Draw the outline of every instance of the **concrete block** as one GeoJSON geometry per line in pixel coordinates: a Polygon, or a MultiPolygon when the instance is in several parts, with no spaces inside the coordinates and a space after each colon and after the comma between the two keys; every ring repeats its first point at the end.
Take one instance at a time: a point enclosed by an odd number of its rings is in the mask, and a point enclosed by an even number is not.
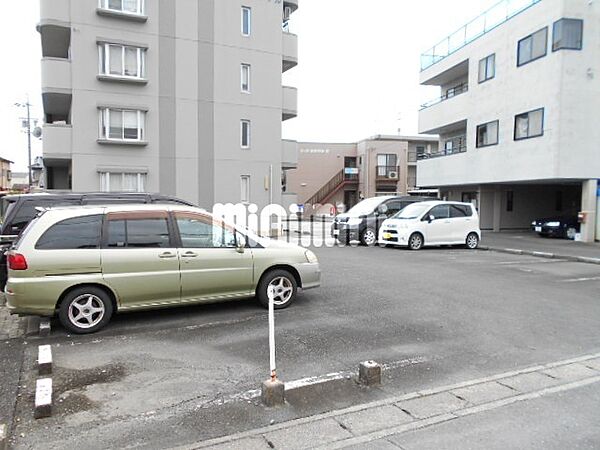
{"type": "Polygon", "coordinates": [[[48,417],[50,417],[52,413],[52,379],[50,378],[37,379],[36,385],[34,417],[37,419],[48,417]]]}
{"type": "Polygon", "coordinates": [[[268,380],[263,383],[261,389],[261,397],[262,403],[268,407],[283,405],[285,402],[285,386],[283,382],[279,380],[268,380]]]}
{"type": "Polygon", "coordinates": [[[452,393],[457,396],[464,399],[473,405],[477,405],[517,395],[519,393],[508,387],[499,384],[495,382],[489,382],[458,389],[452,390],[452,393]]]}
{"type": "Polygon", "coordinates": [[[50,345],[42,345],[38,347],[38,371],[39,375],[50,375],[52,372],[52,353],[50,345]]]}
{"type": "Polygon", "coordinates": [[[353,437],[349,431],[344,429],[332,418],[325,419],[299,425],[271,432],[264,433],[264,437],[273,444],[272,448],[290,450],[299,449],[322,448],[331,443],[353,437]]]}
{"type": "Polygon", "coordinates": [[[8,446],[7,444],[8,438],[8,433],[7,426],[4,424],[0,424],[0,450],[6,450],[8,446]]]}
{"type": "Polygon", "coordinates": [[[374,361],[366,361],[359,364],[359,383],[366,386],[373,386],[381,384],[381,377],[382,369],[380,365],[374,361]]]}
{"type": "Polygon", "coordinates": [[[28,337],[37,335],[39,334],[40,318],[39,316],[29,316],[28,318],[27,316],[26,327],[26,331],[25,333],[28,337]]]}
{"type": "Polygon", "coordinates": [[[582,364],[590,368],[600,371],[600,358],[595,359],[589,360],[582,362],[582,364]]]}
{"type": "Polygon", "coordinates": [[[582,364],[577,363],[575,364],[570,364],[549,369],[542,371],[546,374],[565,382],[569,382],[591,377],[597,376],[598,372],[589,368],[582,364]]]}
{"type": "Polygon", "coordinates": [[[338,422],[342,423],[349,430],[356,435],[362,435],[385,428],[389,428],[411,422],[415,419],[394,405],[385,405],[378,407],[368,409],[344,415],[337,418],[338,422]]]}
{"type": "Polygon", "coordinates": [[[437,394],[423,397],[398,403],[397,406],[408,412],[413,416],[420,419],[424,419],[443,414],[452,412],[465,407],[468,403],[447,392],[437,394]]]}
{"type": "Polygon", "coordinates": [[[517,375],[513,377],[501,379],[499,382],[505,385],[512,387],[520,392],[525,393],[544,389],[561,383],[557,380],[541,373],[535,372],[528,373],[517,375]]]}
{"type": "Polygon", "coordinates": [[[43,318],[40,320],[39,329],[39,336],[42,337],[48,337],[50,334],[51,330],[50,319],[48,318],[43,318]]]}

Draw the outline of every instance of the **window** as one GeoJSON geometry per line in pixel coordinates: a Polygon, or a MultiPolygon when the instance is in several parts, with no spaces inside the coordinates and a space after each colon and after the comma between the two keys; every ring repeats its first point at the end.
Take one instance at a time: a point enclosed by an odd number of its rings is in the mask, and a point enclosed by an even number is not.
{"type": "Polygon", "coordinates": [[[100,172],[100,176],[101,192],[145,192],[145,187],[147,174],[143,173],[137,173],[133,172],[129,173],[125,172],[122,173],[118,172],[100,172]]]}
{"type": "Polygon", "coordinates": [[[241,202],[244,203],[249,203],[250,201],[250,176],[248,175],[242,175],[241,178],[241,202]]]}
{"type": "Polygon", "coordinates": [[[215,220],[208,216],[195,215],[189,214],[176,214],[176,220],[180,235],[182,248],[231,248],[236,246],[235,233],[233,229],[225,225],[221,222],[215,220]]]}
{"type": "Polygon", "coordinates": [[[122,77],[142,79],[145,77],[145,57],[146,49],[137,47],[105,43],[98,45],[99,53],[99,74],[107,76],[122,77]]]}
{"type": "Polygon", "coordinates": [[[434,216],[434,220],[442,219],[446,219],[450,217],[449,205],[440,205],[433,207],[429,212],[429,213],[425,215],[424,219],[427,220],[429,219],[429,216],[434,216]]]}
{"type": "Polygon", "coordinates": [[[514,191],[507,191],[506,200],[506,211],[508,212],[512,212],[514,208],[514,191]]]}
{"type": "Polygon", "coordinates": [[[517,67],[528,63],[545,56],[547,52],[547,39],[548,29],[546,27],[520,40],[518,44],[518,54],[517,67]]]}
{"type": "Polygon", "coordinates": [[[494,145],[498,144],[498,135],[499,121],[495,121],[477,126],[477,141],[476,145],[478,148],[488,146],[494,145]]]}
{"type": "Polygon", "coordinates": [[[242,15],[241,19],[242,35],[245,36],[250,36],[251,32],[251,8],[249,7],[242,7],[241,13],[242,15]]]}
{"type": "Polygon", "coordinates": [[[449,210],[451,219],[452,218],[460,218],[471,217],[473,213],[472,214],[472,210],[469,206],[465,205],[450,205],[450,210],[449,210]]]}
{"type": "Polygon", "coordinates": [[[425,155],[425,150],[426,150],[425,146],[417,146],[416,149],[416,154],[418,159],[421,156],[425,155]]]}
{"type": "Polygon", "coordinates": [[[105,140],[128,141],[143,141],[145,137],[144,129],[145,127],[145,111],[105,108],[101,110],[101,121],[100,138],[105,140]]]}
{"type": "Polygon", "coordinates": [[[444,151],[443,153],[447,155],[464,152],[466,151],[466,135],[458,135],[445,140],[444,143],[444,151]]]}
{"type": "Polygon", "coordinates": [[[541,136],[543,135],[544,109],[542,108],[515,116],[515,124],[514,139],[517,140],[541,136]]]}
{"type": "Polygon", "coordinates": [[[241,67],[241,91],[244,93],[250,93],[250,74],[251,66],[247,64],[242,64],[241,67]]]}
{"type": "Polygon", "coordinates": [[[495,77],[495,53],[480,60],[479,65],[479,83],[481,83],[491,79],[495,77]]]}
{"type": "Polygon", "coordinates": [[[167,248],[171,247],[168,229],[167,218],[148,218],[146,219],[137,219],[109,220],[108,225],[108,233],[107,244],[108,248],[167,248]]]}
{"type": "Polygon", "coordinates": [[[241,120],[241,147],[245,149],[250,148],[251,140],[251,122],[248,120],[241,120]]]}
{"type": "Polygon", "coordinates": [[[142,15],[144,14],[144,0],[99,0],[99,7],[103,9],[120,12],[131,14],[142,15]]]}
{"type": "Polygon", "coordinates": [[[40,238],[34,248],[43,250],[68,249],[94,249],[99,248],[103,215],[94,215],[92,216],[78,217],[65,220],[58,223],[49,228],[40,238]]]}
{"type": "Polygon", "coordinates": [[[562,19],[554,23],[553,28],[553,39],[552,50],[555,51],[562,49],[582,50],[583,24],[583,20],[577,19],[562,19]]]}

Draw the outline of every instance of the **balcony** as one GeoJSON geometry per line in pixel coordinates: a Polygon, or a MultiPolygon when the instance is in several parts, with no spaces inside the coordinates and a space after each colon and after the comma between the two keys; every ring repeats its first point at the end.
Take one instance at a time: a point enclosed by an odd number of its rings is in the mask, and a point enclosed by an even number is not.
{"type": "Polygon", "coordinates": [[[444,59],[517,15],[533,6],[542,0],[503,0],[498,3],[432,47],[421,55],[421,70],[423,71],[436,64],[444,59]]]}
{"type": "Polygon", "coordinates": [[[42,57],[50,57],[68,59],[69,57],[70,49],[71,29],[69,25],[56,24],[50,23],[40,23],[37,28],[41,35],[42,53],[42,57]]]}
{"type": "Polygon", "coordinates": [[[70,0],[40,0],[40,23],[59,22],[65,23],[65,24],[70,22],[70,0]]]}
{"type": "Polygon", "coordinates": [[[435,153],[425,153],[418,155],[418,160],[423,160],[458,154],[464,153],[467,151],[467,147],[466,134],[456,134],[458,135],[444,137],[440,137],[441,141],[444,143],[443,148],[438,149],[435,153]]]}
{"type": "Polygon", "coordinates": [[[284,121],[293,118],[297,117],[298,112],[297,101],[298,93],[296,87],[282,86],[282,120],[284,121]]]}
{"type": "Polygon", "coordinates": [[[440,99],[436,99],[432,104],[423,105],[419,113],[419,133],[424,134],[444,134],[450,131],[453,131],[462,127],[461,123],[466,122],[466,116],[471,107],[470,96],[466,94],[468,88],[466,85],[460,93],[449,94],[446,92],[440,99]]]}
{"type": "Polygon", "coordinates": [[[376,182],[384,182],[397,183],[399,179],[399,166],[376,166],[376,182]]]}
{"type": "Polygon", "coordinates": [[[44,121],[46,124],[65,125],[70,125],[72,96],[70,93],[54,92],[42,92],[42,101],[44,112],[44,121]]]}
{"type": "Polygon", "coordinates": [[[421,106],[421,111],[442,102],[453,98],[464,93],[468,92],[469,87],[468,83],[464,82],[450,88],[445,91],[441,96],[430,101],[422,105],[421,106]]]}
{"type": "Polygon", "coordinates": [[[289,140],[282,140],[282,168],[285,170],[292,169],[296,169],[298,165],[298,156],[297,141],[289,140]]]}
{"type": "Polygon", "coordinates": [[[44,159],[53,160],[70,160],[72,151],[72,127],[69,125],[64,125],[44,124],[42,133],[43,151],[44,159]]]}
{"type": "Polygon", "coordinates": [[[283,52],[282,71],[285,72],[295,67],[298,63],[298,39],[297,35],[287,32],[283,32],[283,52]]]}
{"type": "Polygon", "coordinates": [[[45,92],[63,92],[70,91],[72,87],[71,78],[71,63],[68,59],[49,57],[44,57],[41,61],[41,69],[42,91],[45,92]]]}

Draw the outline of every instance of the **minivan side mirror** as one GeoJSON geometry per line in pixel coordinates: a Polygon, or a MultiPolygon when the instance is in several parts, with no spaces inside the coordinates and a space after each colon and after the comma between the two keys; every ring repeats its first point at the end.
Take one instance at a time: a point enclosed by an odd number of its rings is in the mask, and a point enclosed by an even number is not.
{"type": "Polygon", "coordinates": [[[385,215],[388,211],[388,207],[386,204],[382,204],[377,207],[376,212],[378,214],[385,215]]]}
{"type": "Polygon", "coordinates": [[[237,232],[236,237],[236,251],[239,253],[244,253],[246,245],[246,240],[245,236],[237,232]]]}
{"type": "Polygon", "coordinates": [[[435,220],[435,216],[430,214],[428,217],[428,222],[430,223],[435,220]]]}

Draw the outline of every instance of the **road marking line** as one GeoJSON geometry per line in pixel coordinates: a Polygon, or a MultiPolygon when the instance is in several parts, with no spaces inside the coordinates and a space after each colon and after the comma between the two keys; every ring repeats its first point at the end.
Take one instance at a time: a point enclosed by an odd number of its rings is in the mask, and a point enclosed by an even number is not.
{"type": "Polygon", "coordinates": [[[593,277],[589,277],[575,278],[571,279],[559,280],[559,282],[571,283],[578,282],[592,281],[596,281],[600,280],[600,276],[597,276],[593,277]]]}

